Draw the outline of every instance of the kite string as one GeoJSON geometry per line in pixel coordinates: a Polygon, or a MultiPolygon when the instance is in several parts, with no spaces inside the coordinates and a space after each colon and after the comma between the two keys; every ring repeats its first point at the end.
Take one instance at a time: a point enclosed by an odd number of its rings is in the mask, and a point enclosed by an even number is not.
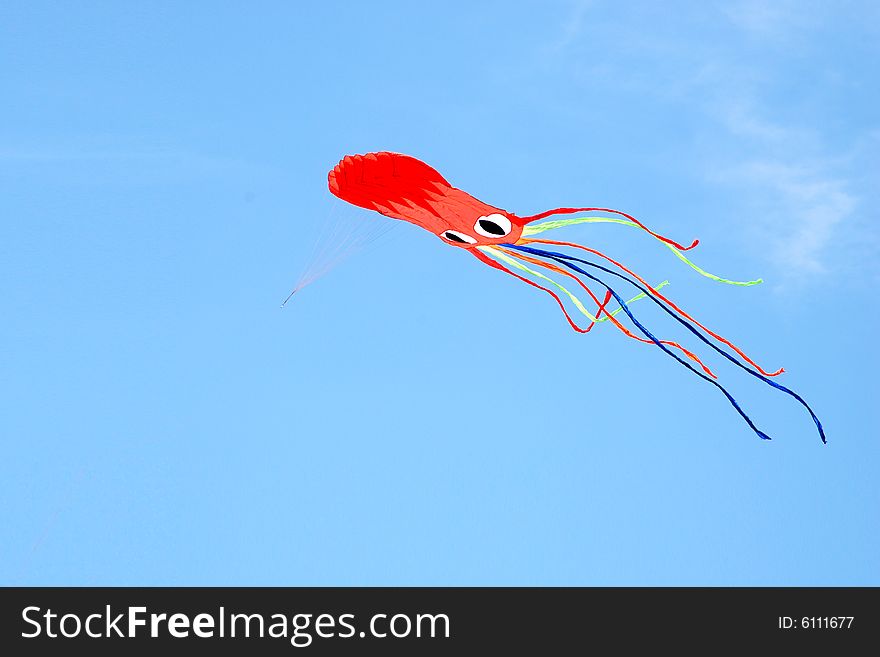
{"type": "Polygon", "coordinates": [[[361,217],[344,219],[338,211],[341,204],[334,199],[324,222],[322,222],[317,235],[312,244],[306,266],[293,289],[282,304],[283,308],[296,292],[325,275],[351,256],[365,248],[393,229],[394,224],[386,220],[367,220],[361,217]]]}

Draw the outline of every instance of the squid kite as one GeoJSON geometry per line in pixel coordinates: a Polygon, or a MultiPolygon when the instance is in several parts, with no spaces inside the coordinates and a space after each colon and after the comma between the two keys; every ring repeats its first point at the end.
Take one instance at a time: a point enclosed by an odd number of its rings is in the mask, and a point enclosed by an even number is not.
{"type": "Polygon", "coordinates": [[[745,372],[795,399],[808,411],[824,444],[825,434],[819,419],[801,395],[772,380],[784,370],[766,371],[733,343],[700,323],[661,292],[666,282],[653,286],[623,264],[593,248],[578,243],[542,238],[546,232],[581,224],[612,223],[636,228],[648,233],[699,274],[724,284],[751,286],[762,281],[736,281],[720,278],[700,268],[683,254],[698,245],[698,239],[686,246],[655,232],[629,214],[605,207],[559,208],[523,217],[483,202],[450,184],[439,172],[416,158],[386,151],[345,157],[328,174],[329,189],[334,195],[351,204],[417,225],[431,232],[448,245],[466,250],[480,261],[552,296],[573,330],[587,334],[597,323],[608,321],[628,337],[656,347],[720,391],[750,428],[762,439],[769,440],[700,358],[677,342],[657,338],[633,313],[630,304],[646,297],[682,325],[700,341],[745,372]],[[626,301],[612,285],[622,281],[638,291],[638,295],[626,301]],[[563,297],[588,321],[575,322],[564,302],[563,297]],[[640,335],[627,328],[616,316],[622,311],[640,335]],[[592,312],[579,295],[585,294],[594,308],[592,312]],[[612,311],[607,308],[613,298],[618,307],[612,311]]]}

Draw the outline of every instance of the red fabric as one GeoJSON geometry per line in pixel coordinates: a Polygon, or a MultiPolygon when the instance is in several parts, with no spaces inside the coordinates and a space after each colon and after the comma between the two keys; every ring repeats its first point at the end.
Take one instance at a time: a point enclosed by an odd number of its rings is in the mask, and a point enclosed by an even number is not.
{"type": "Polygon", "coordinates": [[[441,237],[448,230],[458,231],[474,240],[472,244],[459,243],[445,239],[447,243],[465,248],[503,243],[515,243],[520,237],[524,225],[552,215],[569,214],[584,211],[602,211],[626,217],[655,237],[683,251],[689,250],[698,244],[697,239],[687,247],[652,231],[632,216],[610,208],[558,208],[527,217],[521,217],[481,201],[453,186],[437,171],[417,158],[387,151],[345,157],[327,174],[330,192],[349,203],[415,224],[441,237]],[[509,234],[498,237],[487,237],[476,232],[474,226],[480,217],[497,213],[510,219],[512,228],[509,234]]]}
{"type": "Polygon", "coordinates": [[[491,206],[454,187],[430,166],[413,157],[389,152],[379,152],[362,155],[346,156],[329,173],[328,182],[331,193],[352,204],[415,224],[439,236],[448,230],[454,230],[475,239],[474,244],[453,244],[467,248],[507,242],[514,243],[521,237],[523,220],[497,207],[491,206]],[[512,223],[512,231],[503,237],[489,238],[477,233],[474,226],[478,218],[496,213],[506,216],[512,223]]]}

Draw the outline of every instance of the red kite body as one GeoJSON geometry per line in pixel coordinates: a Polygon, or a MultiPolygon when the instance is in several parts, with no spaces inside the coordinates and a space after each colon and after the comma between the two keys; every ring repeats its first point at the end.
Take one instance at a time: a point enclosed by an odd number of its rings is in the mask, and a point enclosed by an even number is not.
{"type": "Polygon", "coordinates": [[[762,281],[733,281],[710,274],[693,263],[682,253],[697,246],[697,240],[686,246],[652,231],[629,214],[607,208],[557,208],[529,216],[520,216],[480,200],[453,186],[435,169],[413,157],[389,152],[379,152],[345,157],[328,174],[329,191],[348,203],[417,225],[450,245],[465,249],[482,262],[545,292],[554,298],[573,329],[586,334],[599,322],[609,321],[630,338],[658,347],[688,369],[720,390],[743,419],[761,438],[770,439],[754,423],[698,356],[676,342],[658,339],[633,314],[628,304],[646,297],[685,327],[703,343],[741,369],[798,400],[810,413],[824,443],[825,437],[821,423],[807,403],[796,393],[772,380],[782,369],[770,372],[763,369],[734,344],[701,324],[660,292],[665,282],[653,287],[630,269],[599,251],[574,242],[540,239],[533,237],[546,231],[588,223],[613,223],[639,228],[660,241],[680,259],[702,275],[730,285],[749,286],[762,281]],[[627,302],[605,280],[605,274],[624,281],[641,292],[627,302]],[[579,296],[559,282],[560,277],[573,281],[596,308],[591,312],[579,296]],[[602,264],[573,255],[559,248],[577,250],[601,259],[602,264]],[[581,216],[541,221],[555,215],[597,213],[614,216],[581,216]],[[635,334],[615,317],[621,310],[641,336],[635,334]],[[587,318],[590,322],[583,327],[571,317],[571,307],[587,318]],[[619,308],[608,310],[613,298],[619,308]],[[591,286],[599,286],[601,300],[591,286]]]}

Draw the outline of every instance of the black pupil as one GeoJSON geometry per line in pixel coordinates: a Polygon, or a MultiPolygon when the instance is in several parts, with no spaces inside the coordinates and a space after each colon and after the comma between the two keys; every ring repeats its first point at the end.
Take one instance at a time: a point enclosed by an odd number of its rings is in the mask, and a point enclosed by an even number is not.
{"type": "Polygon", "coordinates": [[[445,237],[451,241],[459,243],[467,243],[466,241],[456,234],[449,231],[445,232],[445,237]]]}
{"type": "Polygon", "coordinates": [[[503,236],[505,233],[504,229],[501,226],[494,222],[486,219],[479,219],[479,225],[484,231],[493,235],[503,236]]]}

